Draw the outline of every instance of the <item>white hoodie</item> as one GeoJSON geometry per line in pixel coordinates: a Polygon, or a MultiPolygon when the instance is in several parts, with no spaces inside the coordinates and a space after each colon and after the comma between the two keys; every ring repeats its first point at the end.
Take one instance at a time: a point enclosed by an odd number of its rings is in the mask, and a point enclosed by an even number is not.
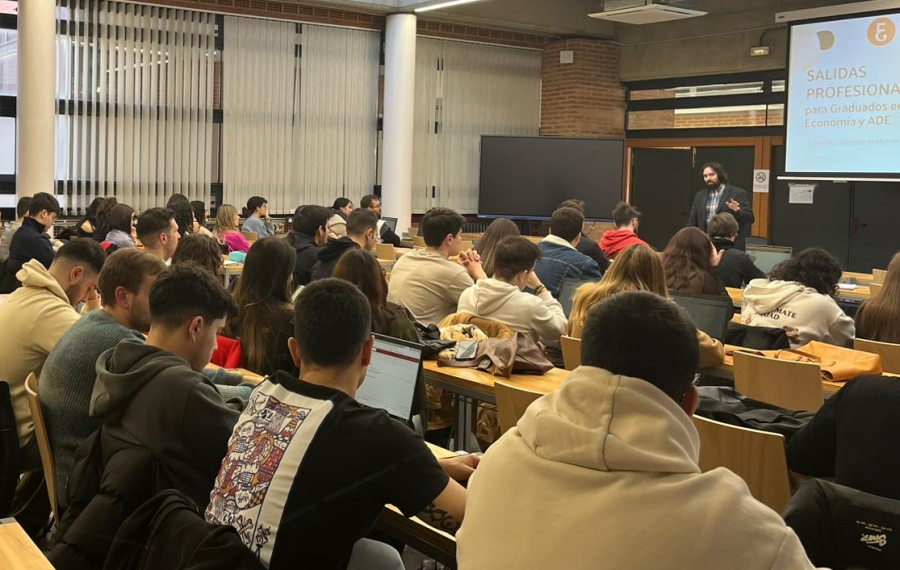
{"type": "Polygon", "coordinates": [[[744,325],[780,328],[786,328],[792,348],[804,345],[813,340],[840,346],[849,346],[855,335],[854,321],[844,313],[833,298],[819,293],[814,289],[792,281],[754,279],[748,285],[743,294],[741,321],[744,325]]]}
{"type": "Polygon", "coordinates": [[[699,436],[690,418],[671,398],[646,381],[612,374],[604,369],[583,366],[573,371],[560,389],[530,404],[521,421],[488,450],[468,485],[466,515],[457,537],[459,570],[545,569],[685,570],[808,570],[812,567],[797,537],[775,512],[752,498],[745,483],[732,472],[721,468],[702,474],[698,466],[699,436]]]}
{"type": "Polygon", "coordinates": [[[513,285],[491,278],[479,280],[476,284],[466,289],[460,296],[457,311],[504,323],[512,330],[524,334],[532,340],[547,343],[557,343],[560,337],[566,333],[567,320],[560,304],[546,288],[538,295],[523,292],[513,285]]]}

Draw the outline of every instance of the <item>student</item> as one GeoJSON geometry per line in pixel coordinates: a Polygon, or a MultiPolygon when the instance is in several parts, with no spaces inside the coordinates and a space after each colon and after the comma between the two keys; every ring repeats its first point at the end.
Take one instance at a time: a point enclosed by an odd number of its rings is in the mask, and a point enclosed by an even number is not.
{"type": "Polygon", "coordinates": [[[294,270],[294,286],[305,286],[310,282],[313,268],[317,261],[317,253],[328,240],[328,223],[331,213],[327,208],[319,206],[300,206],[296,210],[292,220],[292,231],[287,235],[286,240],[296,251],[296,264],[294,270]]]}
{"type": "Polygon", "coordinates": [[[180,236],[183,237],[193,232],[194,216],[193,211],[189,200],[183,194],[175,193],[169,199],[165,207],[174,211],[176,222],[178,226],[180,236]]]}
{"type": "Polygon", "coordinates": [[[425,214],[420,225],[426,245],[424,249],[415,250],[406,254],[396,261],[392,271],[389,285],[388,300],[409,310],[418,321],[426,325],[437,324],[446,317],[456,311],[460,295],[478,280],[486,277],[481,265],[480,258],[476,252],[460,252],[461,235],[465,220],[461,215],[447,208],[433,208],[425,214]],[[459,262],[449,261],[453,256],[459,256],[459,262]]]}
{"type": "Polygon", "coordinates": [[[743,251],[734,248],[734,241],[737,235],[739,226],[733,215],[726,213],[721,213],[712,217],[708,224],[708,233],[716,250],[722,252],[721,259],[716,268],[716,273],[726,287],[742,288],[753,279],[761,279],[767,276],[756,266],[750,256],[743,251]]]}
{"type": "MultiPolygon", "coordinates": [[[[597,262],[599,268],[601,273],[605,273],[610,264],[610,260],[597,243],[582,231],[580,239],[576,246],[577,250],[597,262]]],[[[584,215],[585,211],[585,201],[578,199],[569,199],[560,204],[556,209],[567,208],[575,208],[584,215]]]]}
{"type": "Polygon", "coordinates": [[[498,244],[505,238],[509,236],[520,236],[520,231],[517,225],[509,219],[503,218],[497,218],[491,224],[475,245],[474,250],[480,255],[483,270],[488,277],[494,276],[494,255],[498,244]]]}
{"type": "Polygon", "coordinates": [[[191,201],[190,204],[194,217],[194,224],[192,233],[204,235],[211,238],[213,235],[211,231],[205,226],[208,215],[208,211],[205,203],[201,201],[191,201]]]}
{"type": "Polygon", "coordinates": [[[102,300],[103,309],[89,312],[76,322],[63,334],[50,352],[42,369],[38,390],[50,440],[56,474],[57,496],[62,509],[67,505],[66,489],[69,475],[75,462],[76,451],[83,441],[100,427],[98,422],[89,417],[90,399],[96,377],[96,363],[101,353],[116,346],[123,339],[143,339],[142,332],[148,331],[150,326],[149,289],[158,276],[166,269],[166,265],[156,256],[133,249],[124,249],[111,254],[100,271],[97,289],[102,300]]]}
{"type": "Polygon", "coordinates": [[[107,198],[101,197],[96,197],[91,203],[87,209],[84,216],[77,222],[76,231],[77,237],[93,237],[94,232],[98,229],[97,220],[97,214],[107,198]]]}
{"type": "Polygon", "coordinates": [[[236,251],[248,252],[250,248],[250,244],[239,230],[240,217],[235,207],[229,204],[223,204],[218,209],[214,234],[219,243],[224,246],[228,253],[236,251]]]}
{"type": "Polygon", "coordinates": [[[857,338],[895,344],[900,344],[900,254],[895,254],[890,262],[881,292],[862,302],[855,315],[855,333],[857,338]]]}
{"type": "Polygon", "coordinates": [[[51,194],[40,192],[33,196],[29,205],[29,212],[28,217],[24,218],[21,226],[10,241],[9,256],[0,289],[0,293],[11,293],[22,285],[16,275],[28,261],[37,260],[45,268],[49,268],[55,255],[49,236],[44,233],[52,226],[60,211],[60,207],[56,198],[51,194]]]}
{"type": "Polygon", "coordinates": [[[161,208],[149,208],[137,218],[136,233],[146,252],[153,254],[168,265],[177,248],[180,238],[174,211],[161,208]]]}
{"type": "MultiPolygon", "coordinates": [[[[723,253],[715,249],[709,237],[696,227],[687,227],[682,229],[672,237],[663,253],[663,265],[666,276],[668,290],[689,294],[716,295],[730,298],[724,286],[715,273],[715,269],[721,260],[723,253]]],[[[729,319],[734,314],[733,304],[729,304],[729,319]]]]}
{"type": "Polygon", "coordinates": [[[520,236],[511,236],[502,240],[496,249],[494,260],[494,277],[481,279],[461,294],[457,311],[504,323],[514,331],[519,332],[535,342],[556,343],[566,331],[566,318],[561,305],[540,282],[534,271],[535,263],[540,259],[541,253],[539,246],[520,236]],[[534,293],[525,293],[526,285],[534,293]]]}
{"type": "MultiPolygon", "coordinates": [[[[636,244],[626,248],[618,253],[616,260],[600,282],[585,284],[578,289],[574,297],[568,324],[568,335],[577,338],[582,338],[584,327],[591,309],[602,301],[618,293],[632,291],[647,291],[668,299],[665,275],[659,255],[648,246],[636,244]]],[[[706,368],[715,366],[724,362],[725,351],[722,344],[698,329],[697,336],[699,348],[699,368],[706,368]]]]}
{"type": "Polygon", "coordinates": [[[269,237],[255,242],[247,255],[241,277],[234,292],[234,297],[239,308],[237,314],[229,320],[224,333],[228,337],[240,339],[246,366],[250,370],[264,376],[273,374],[280,370],[297,373],[287,348],[287,341],[293,332],[291,300],[294,288],[292,284],[296,255],[291,245],[281,238],[269,237]]]}
{"type": "MultiPolygon", "coordinates": [[[[17,219],[7,224],[0,239],[0,265],[9,259],[9,249],[12,238],[17,231],[22,225],[25,219],[29,214],[29,209],[31,200],[30,196],[20,197],[17,203],[16,210],[17,219]]],[[[0,281],[4,276],[0,271],[0,281]]]]}
{"type": "Polygon", "coordinates": [[[609,258],[614,260],[620,252],[631,245],[638,244],[650,247],[636,235],[640,222],[641,212],[632,206],[624,202],[619,202],[613,210],[612,214],[616,229],[604,232],[600,242],[600,246],[609,258]]]}
{"type": "Polygon", "coordinates": [[[900,385],[896,378],[881,376],[862,376],[845,383],[835,395],[829,398],[811,421],[807,423],[791,438],[788,448],[788,465],[791,471],[812,477],[833,479],[835,483],[882,497],[900,500],[900,449],[897,441],[892,435],[900,432],[900,420],[896,412],[900,399],[900,385]]]}
{"type": "Polygon", "coordinates": [[[602,276],[597,262],[577,250],[577,245],[581,239],[584,220],[583,214],[575,208],[560,208],[553,213],[550,224],[550,233],[539,244],[542,255],[535,268],[537,276],[550,291],[554,298],[558,298],[565,279],[600,281],[602,276]]]}
{"type": "MultiPolygon", "coordinates": [[[[372,313],[372,332],[403,340],[418,343],[419,337],[415,327],[404,309],[387,301],[388,286],[384,272],[376,258],[360,249],[347,251],[340,259],[334,271],[334,277],[350,282],[358,288],[369,301],[372,313]]],[[[413,417],[419,417],[417,427],[422,435],[427,425],[427,403],[424,373],[420,367],[412,410],[413,417]]]]}
{"type": "Polygon", "coordinates": [[[374,211],[378,218],[378,234],[377,232],[378,243],[387,243],[397,247],[401,247],[401,239],[381,218],[382,207],[380,198],[374,195],[366,195],[360,201],[360,208],[374,211]]]}
{"type": "Polygon", "coordinates": [[[112,210],[118,203],[115,197],[107,197],[98,208],[96,218],[95,230],[90,237],[99,242],[105,241],[107,233],[110,231],[109,224],[110,215],[112,210]]]}
{"type": "Polygon", "coordinates": [[[85,462],[79,473],[102,473],[102,478],[84,475],[70,480],[68,494],[74,499],[57,530],[57,545],[48,557],[55,568],[102,567],[113,535],[134,509],[160,491],[174,488],[202,508],[206,506],[232,430],[239,414],[227,406],[213,384],[202,374],[216,346],[216,336],[238,307],[219,281],[204,270],[188,263],[170,266],[150,287],[150,329],[145,343],[128,338],[101,355],[96,365],[97,377],[91,399],[90,415],[102,426],[89,444],[81,447],[77,459],[85,462]]]}
{"type": "Polygon", "coordinates": [[[109,224],[109,230],[104,241],[108,241],[119,249],[132,249],[137,247],[134,241],[134,232],[135,218],[134,211],[130,206],[123,204],[118,204],[110,211],[109,224]]]}
{"type": "Polygon", "coordinates": [[[650,292],[626,292],[610,297],[591,310],[584,329],[581,366],[571,373],[560,388],[531,404],[518,424],[491,447],[469,484],[465,522],[457,536],[459,569],[468,570],[571,568],[693,569],[797,570],[813,568],[795,534],[776,513],[752,497],[745,482],[725,468],[701,473],[699,465],[700,439],[691,419],[700,398],[692,383],[698,363],[696,331],[688,316],[672,302],[650,292]]]}
{"type": "Polygon", "coordinates": [[[256,232],[259,239],[275,235],[275,229],[268,216],[268,208],[266,199],[259,196],[253,196],[248,200],[245,214],[246,219],[242,228],[243,232],[256,232]]]}
{"type": "Polygon", "coordinates": [[[0,377],[8,383],[16,419],[20,451],[20,467],[23,471],[40,468],[40,459],[34,434],[34,428],[25,393],[24,384],[28,375],[33,372],[40,378],[45,359],[64,333],[80,318],[74,307],[87,300],[91,300],[90,309],[99,306],[94,292],[100,271],[105,261],[105,255],[101,246],[93,240],[77,239],[62,246],[48,270],[36,258],[25,263],[18,275],[23,285],[0,306],[0,329],[3,333],[5,358],[0,359],[0,377]]]}
{"type": "Polygon", "coordinates": [[[756,279],[750,282],[743,294],[741,321],[744,325],[783,328],[786,332],[793,349],[814,340],[841,346],[849,346],[855,334],[854,321],[844,313],[835,300],[837,285],[842,276],[842,270],[836,259],[824,249],[810,248],[802,251],[792,258],[776,265],[768,279],[756,279]]]}
{"type": "Polygon", "coordinates": [[[328,231],[334,235],[328,236],[334,239],[347,236],[347,224],[348,218],[354,210],[353,202],[345,197],[341,197],[334,200],[332,211],[333,214],[328,221],[328,231]]]}
{"type": "Polygon", "coordinates": [[[201,234],[190,234],[180,239],[172,259],[172,264],[192,262],[207,270],[214,276],[218,276],[223,266],[223,261],[220,246],[216,240],[201,234]]]}
{"type": "Polygon", "coordinates": [[[291,355],[303,374],[301,380],[283,371],[259,385],[236,425],[210,498],[206,516],[208,523],[235,525],[248,548],[257,554],[263,566],[272,570],[296,568],[299,560],[306,567],[319,569],[370,568],[404,568],[396,550],[365,540],[384,505],[392,504],[407,516],[415,515],[445,531],[454,532],[463,519],[467,492],[453,479],[464,480],[472,473],[479,460],[471,455],[438,461],[419,436],[380,409],[362,407],[354,398],[372,358],[373,343],[370,304],[355,286],[336,278],[312,282],[296,300],[294,312],[295,333],[290,342],[291,355]]]}
{"type": "Polygon", "coordinates": [[[369,210],[358,209],[349,216],[347,223],[347,236],[336,239],[328,240],[326,244],[317,251],[317,261],[312,268],[311,281],[332,277],[334,269],[340,258],[347,250],[360,249],[369,252],[374,252],[377,242],[377,216],[369,210]]]}

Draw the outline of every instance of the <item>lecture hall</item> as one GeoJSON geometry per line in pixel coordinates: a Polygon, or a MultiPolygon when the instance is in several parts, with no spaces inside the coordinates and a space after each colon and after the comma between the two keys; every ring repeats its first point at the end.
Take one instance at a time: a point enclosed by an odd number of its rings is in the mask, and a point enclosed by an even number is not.
{"type": "Polygon", "coordinates": [[[900,414],[900,86],[900,0],[0,0],[0,570],[658,570],[900,570],[900,414]]]}

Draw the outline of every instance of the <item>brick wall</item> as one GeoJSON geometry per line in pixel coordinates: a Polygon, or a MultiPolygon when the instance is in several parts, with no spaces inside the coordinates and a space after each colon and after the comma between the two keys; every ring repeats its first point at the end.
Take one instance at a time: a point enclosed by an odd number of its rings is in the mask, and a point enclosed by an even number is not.
{"type": "Polygon", "coordinates": [[[588,137],[624,137],[625,98],[624,91],[619,79],[619,47],[616,43],[600,40],[577,39],[552,42],[545,46],[543,54],[542,75],[541,135],[588,137]],[[574,52],[574,64],[560,64],[560,51],[569,50],[574,52]]]}

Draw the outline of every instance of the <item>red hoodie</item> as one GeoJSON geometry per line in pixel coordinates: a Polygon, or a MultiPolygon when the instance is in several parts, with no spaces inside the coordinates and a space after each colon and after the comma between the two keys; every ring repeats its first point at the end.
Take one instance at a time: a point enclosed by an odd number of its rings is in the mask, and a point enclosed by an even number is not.
{"type": "Polygon", "coordinates": [[[650,247],[649,245],[638,237],[633,231],[625,229],[614,230],[606,231],[603,235],[600,242],[600,246],[603,251],[611,260],[615,258],[619,252],[628,247],[635,244],[639,244],[650,247]]]}

